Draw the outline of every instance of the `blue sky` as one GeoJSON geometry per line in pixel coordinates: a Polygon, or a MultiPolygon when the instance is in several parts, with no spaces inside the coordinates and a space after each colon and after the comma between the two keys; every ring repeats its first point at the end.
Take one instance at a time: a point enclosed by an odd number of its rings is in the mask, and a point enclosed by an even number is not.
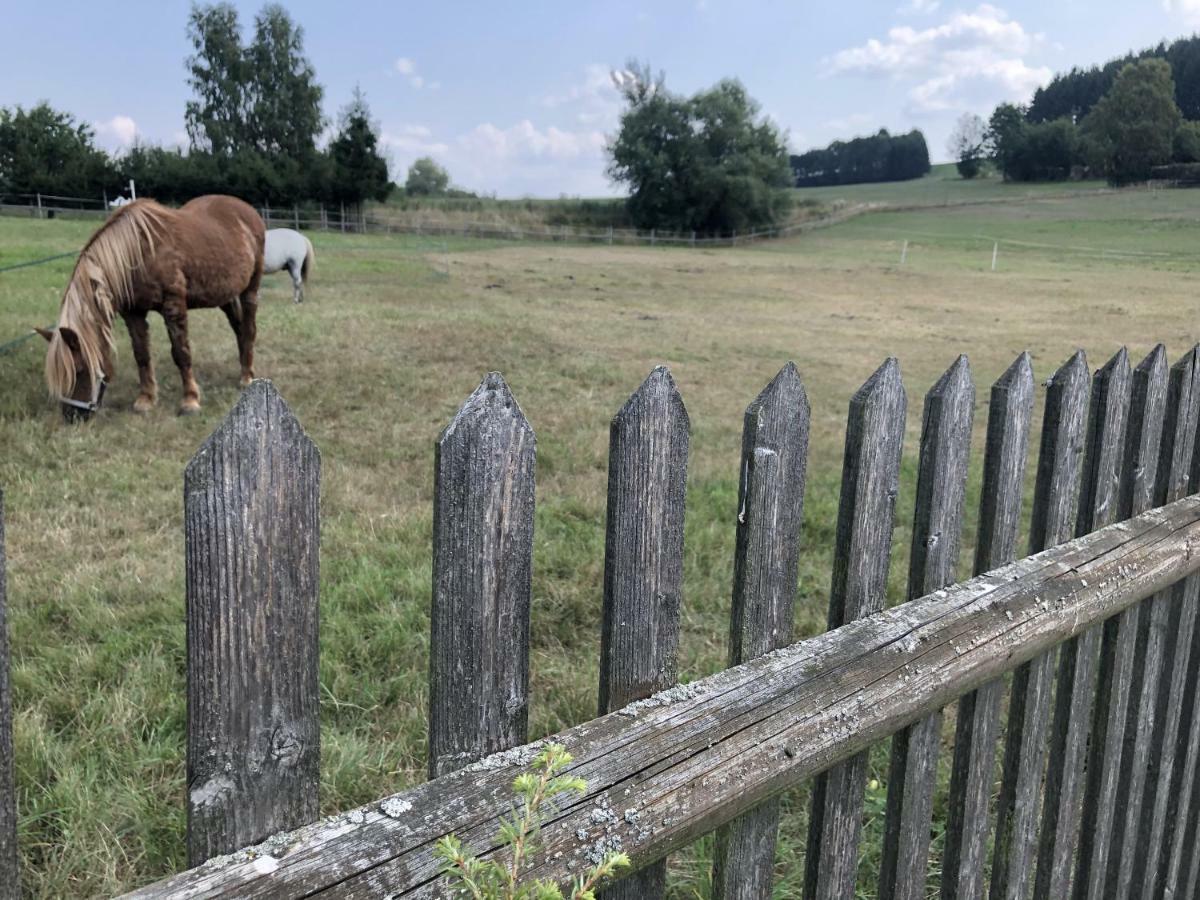
{"type": "MultiPolygon", "coordinates": [[[[360,83],[377,118],[397,177],[416,156],[431,155],[448,168],[456,185],[503,196],[603,195],[619,192],[604,176],[604,143],[617,121],[619,106],[608,72],[633,56],[666,71],[668,88],[689,93],[725,77],[738,77],[799,150],[878,129],[923,129],[935,161],[946,157],[945,142],[954,121],[965,110],[986,116],[1000,100],[1024,100],[1054,72],[1190,33],[1200,25],[1200,0],[1025,0],[993,4],[936,0],[828,3],[786,3],[761,0],[627,0],[509,3],[362,3],[292,0],[283,3],[305,30],[307,51],[326,90],[326,112],[331,118],[360,83]]],[[[95,125],[101,143],[116,151],[134,139],[167,144],[183,141],[187,3],[135,0],[114,4],[13,2],[5,12],[4,52],[0,55],[0,105],[31,104],[43,98],[95,125]]],[[[262,3],[238,1],[245,28],[262,3]]]]}

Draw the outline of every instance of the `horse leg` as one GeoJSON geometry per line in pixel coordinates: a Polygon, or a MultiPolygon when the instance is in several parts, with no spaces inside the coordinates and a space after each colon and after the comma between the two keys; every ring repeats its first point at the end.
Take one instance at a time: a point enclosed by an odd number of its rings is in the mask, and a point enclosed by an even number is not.
{"type": "Polygon", "coordinates": [[[239,358],[242,362],[242,373],[241,383],[244,388],[254,376],[252,370],[247,373],[246,362],[247,351],[241,305],[240,301],[234,301],[221,307],[236,338],[239,354],[239,358]]]}
{"type": "Polygon", "coordinates": [[[239,303],[230,305],[239,307],[239,326],[234,330],[237,334],[241,367],[241,386],[246,388],[254,378],[253,364],[254,360],[254,345],[256,337],[257,280],[253,287],[242,293],[239,303]]]}
{"type": "Polygon", "coordinates": [[[303,302],[303,283],[300,264],[293,260],[288,263],[288,270],[293,281],[294,295],[294,303],[298,304],[303,302]]]}
{"type": "Polygon", "coordinates": [[[157,387],[150,350],[148,323],[145,311],[130,311],[122,314],[131,338],[133,353],[138,368],[140,388],[139,394],[134,404],[134,411],[140,413],[148,412],[156,403],[157,395],[157,387]]]}
{"type": "Polygon", "coordinates": [[[172,347],[172,357],[180,372],[183,390],[183,397],[179,411],[182,416],[200,411],[200,391],[192,373],[190,345],[187,333],[187,311],[185,293],[170,294],[165,298],[161,312],[165,321],[172,347]]]}

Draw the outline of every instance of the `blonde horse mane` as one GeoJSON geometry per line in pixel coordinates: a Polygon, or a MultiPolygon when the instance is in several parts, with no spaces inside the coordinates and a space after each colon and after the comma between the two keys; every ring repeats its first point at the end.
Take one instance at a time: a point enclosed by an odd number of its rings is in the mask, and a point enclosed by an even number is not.
{"type": "Polygon", "coordinates": [[[81,356],[94,381],[102,371],[105,352],[115,353],[112,325],[115,314],[132,304],[134,272],[144,265],[147,255],[151,254],[167,223],[170,211],[151,200],[138,200],[121,208],[91,238],[82,250],[62,300],[58,325],[51,339],[45,365],[45,378],[51,394],[60,398],[69,397],[75,388],[76,374],[72,350],[61,337],[61,330],[68,327],[78,338],[81,356]]]}

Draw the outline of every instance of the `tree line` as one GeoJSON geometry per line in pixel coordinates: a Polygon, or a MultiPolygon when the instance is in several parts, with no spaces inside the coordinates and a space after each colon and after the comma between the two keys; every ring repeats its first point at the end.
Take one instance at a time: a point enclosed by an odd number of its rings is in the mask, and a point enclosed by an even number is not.
{"type": "Polygon", "coordinates": [[[76,197],[115,196],[131,178],[140,192],[166,202],[182,202],[204,193],[232,193],[252,203],[316,201],[357,205],[368,199],[384,200],[394,188],[365,96],[357,88],[336,119],[336,132],[325,148],[318,148],[318,139],[328,123],[321,110],[324,92],[304,51],[304,33],[281,5],[269,3],[255,16],[252,37],[243,44],[237,10],[225,2],[191,7],[186,30],[193,50],[186,63],[192,96],[185,108],[188,150],[136,143],[123,154],[112,156],[96,146],[94,129],[44,102],[30,108],[0,108],[0,193],[45,194],[76,197]]]}
{"type": "Polygon", "coordinates": [[[949,148],[963,177],[975,177],[983,161],[989,158],[1007,181],[1046,181],[1088,176],[1103,177],[1116,186],[1157,177],[1189,181],[1200,181],[1200,37],[1190,37],[1086,69],[1074,68],[1038,90],[1029,105],[1000,103],[986,123],[977,116],[962,116],[952,134],[949,148]]]}
{"type": "Polygon", "coordinates": [[[922,132],[915,129],[907,133],[893,136],[884,128],[874,135],[845,141],[835,141],[825,148],[812,150],[789,158],[795,185],[799,187],[834,185],[907,180],[921,177],[929,172],[931,168],[927,143],[922,132]]]}

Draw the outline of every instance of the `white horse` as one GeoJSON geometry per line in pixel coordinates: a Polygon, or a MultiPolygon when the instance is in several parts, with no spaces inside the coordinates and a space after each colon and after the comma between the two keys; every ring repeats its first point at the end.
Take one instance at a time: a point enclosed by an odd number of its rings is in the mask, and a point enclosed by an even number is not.
{"type": "Polygon", "coordinates": [[[311,272],[315,256],[311,242],[303,234],[291,229],[282,228],[266,230],[264,250],[264,274],[276,272],[286,269],[292,277],[294,292],[294,303],[303,302],[305,284],[311,272]]]}

